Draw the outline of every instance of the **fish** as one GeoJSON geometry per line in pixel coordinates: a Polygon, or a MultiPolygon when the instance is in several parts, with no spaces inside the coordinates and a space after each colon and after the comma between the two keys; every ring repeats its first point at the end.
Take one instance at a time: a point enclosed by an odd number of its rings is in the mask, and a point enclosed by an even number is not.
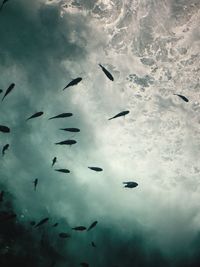
{"type": "Polygon", "coordinates": [[[7,144],[3,146],[2,152],[2,156],[6,155],[5,154],[5,151],[8,150],[9,146],[9,144],[7,144]]]}
{"type": "Polygon", "coordinates": [[[10,132],[10,128],[6,126],[2,125],[0,125],[0,131],[4,133],[9,133],[10,132]]]}
{"type": "Polygon", "coordinates": [[[71,172],[67,169],[55,169],[55,171],[66,173],[70,173],[71,172]]]}
{"type": "Polygon", "coordinates": [[[130,111],[123,111],[110,118],[107,120],[111,120],[115,118],[116,118],[127,115],[130,111]]]}
{"type": "Polygon", "coordinates": [[[64,90],[69,87],[72,86],[77,85],[80,81],[81,83],[82,78],[81,77],[77,77],[79,78],[74,79],[67,84],[63,89],[64,90]]]}
{"type": "Polygon", "coordinates": [[[94,221],[89,227],[87,230],[88,231],[89,231],[97,225],[98,221],[94,221]]]}
{"type": "Polygon", "coordinates": [[[85,262],[81,262],[80,265],[83,267],[89,267],[89,264],[85,262]]]}
{"type": "Polygon", "coordinates": [[[80,132],[80,129],[76,128],[63,128],[59,129],[62,130],[72,132],[80,132]]]}
{"type": "Polygon", "coordinates": [[[0,214],[0,222],[2,222],[10,220],[16,218],[17,215],[15,213],[11,212],[1,211],[0,214]]]}
{"type": "Polygon", "coordinates": [[[41,112],[37,112],[29,117],[29,118],[26,119],[26,121],[30,120],[30,119],[38,117],[44,114],[44,112],[40,111],[41,112]]]}
{"type": "Polygon", "coordinates": [[[96,244],[92,241],[91,243],[92,247],[95,247],[96,249],[96,244]]]}
{"type": "Polygon", "coordinates": [[[97,172],[99,172],[103,171],[103,169],[98,167],[88,167],[88,168],[97,172]]]}
{"type": "Polygon", "coordinates": [[[122,183],[126,185],[123,187],[129,188],[133,188],[138,186],[138,183],[134,182],[130,181],[132,182],[124,182],[122,183]]]}
{"type": "Polygon", "coordinates": [[[36,228],[48,222],[49,218],[45,218],[43,219],[37,224],[36,224],[35,228],[36,228]]]}
{"type": "Polygon", "coordinates": [[[62,113],[53,117],[49,118],[49,120],[57,118],[64,118],[73,116],[73,113],[62,113]]]}
{"type": "Polygon", "coordinates": [[[0,202],[3,202],[4,193],[3,189],[0,193],[0,202]]]}
{"type": "Polygon", "coordinates": [[[38,184],[38,179],[35,179],[33,183],[34,183],[34,189],[36,192],[36,188],[38,184]]]}
{"type": "Polygon", "coordinates": [[[9,146],[9,144],[8,144],[4,145],[4,146],[2,150],[2,156],[4,156],[5,155],[5,151],[8,150],[9,146]]]}
{"type": "Polygon", "coordinates": [[[54,144],[59,145],[70,145],[70,146],[77,143],[77,141],[68,139],[69,140],[62,141],[54,144]]]}
{"type": "Polygon", "coordinates": [[[52,161],[52,168],[54,166],[57,161],[57,157],[54,157],[52,161]]]}
{"type": "Polygon", "coordinates": [[[70,234],[66,233],[59,233],[59,237],[62,238],[70,238],[72,236],[70,234]]]}
{"type": "Polygon", "coordinates": [[[3,0],[3,1],[0,7],[0,11],[1,11],[3,7],[6,3],[7,2],[9,1],[7,0],[3,0]]]}
{"type": "Polygon", "coordinates": [[[6,96],[12,91],[15,86],[15,83],[11,83],[7,89],[2,99],[2,102],[6,96]]]}
{"type": "Polygon", "coordinates": [[[114,79],[110,72],[104,67],[100,64],[98,65],[100,66],[102,70],[108,78],[112,81],[114,81],[114,79]]]}
{"type": "Polygon", "coordinates": [[[79,231],[83,231],[87,229],[86,227],[82,226],[79,226],[72,228],[72,230],[79,231]]]}
{"type": "Polygon", "coordinates": [[[186,102],[189,102],[188,98],[185,97],[185,96],[178,94],[173,94],[179,97],[186,102]]]}
{"type": "Polygon", "coordinates": [[[58,225],[58,223],[56,223],[51,226],[53,227],[57,227],[58,225]]]}

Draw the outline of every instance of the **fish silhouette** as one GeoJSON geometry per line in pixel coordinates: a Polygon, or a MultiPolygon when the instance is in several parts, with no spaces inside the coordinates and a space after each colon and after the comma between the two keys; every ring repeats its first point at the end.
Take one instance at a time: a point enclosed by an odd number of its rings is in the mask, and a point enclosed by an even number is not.
{"type": "Polygon", "coordinates": [[[100,66],[102,70],[108,78],[112,81],[114,81],[114,79],[110,72],[104,67],[100,64],[98,65],[100,66]]]}
{"type": "Polygon", "coordinates": [[[77,77],[79,78],[74,79],[67,84],[63,89],[64,90],[69,87],[72,86],[77,85],[80,81],[81,83],[82,78],[81,77],[77,77]]]}

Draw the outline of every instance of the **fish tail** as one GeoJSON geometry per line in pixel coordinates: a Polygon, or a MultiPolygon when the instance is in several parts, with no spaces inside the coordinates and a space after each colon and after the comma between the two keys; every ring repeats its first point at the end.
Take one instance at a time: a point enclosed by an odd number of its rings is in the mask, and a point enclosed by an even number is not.
{"type": "Polygon", "coordinates": [[[115,118],[113,117],[112,117],[107,120],[111,120],[115,118]]]}

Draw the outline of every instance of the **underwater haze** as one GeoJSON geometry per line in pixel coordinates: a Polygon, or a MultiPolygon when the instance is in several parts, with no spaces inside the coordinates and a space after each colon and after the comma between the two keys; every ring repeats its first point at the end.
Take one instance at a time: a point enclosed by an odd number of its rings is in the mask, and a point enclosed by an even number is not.
{"type": "Polygon", "coordinates": [[[172,0],[29,0],[1,0],[0,19],[0,176],[0,266],[45,267],[198,267],[200,260],[200,93],[200,0],[172,0]]]}

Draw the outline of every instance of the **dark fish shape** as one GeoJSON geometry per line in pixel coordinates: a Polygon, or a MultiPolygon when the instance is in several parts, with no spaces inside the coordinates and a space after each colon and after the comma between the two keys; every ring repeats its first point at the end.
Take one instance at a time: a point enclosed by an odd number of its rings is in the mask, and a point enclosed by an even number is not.
{"type": "Polygon", "coordinates": [[[0,125],[0,131],[4,133],[9,133],[10,132],[10,128],[6,127],[8,126],[0,125]]]}
{"type": "Polygon", "coordinates": [[[94,171],[99,172],[103,171],[103,169],[98,167],[87,167],[90,169],[94,171]]]}
{"type": "Polygon", "coordinates": [[[134,182],[124,182],[122,183],[126,185],[123,187],[129,188],[133,188],[138,186],[138,183],[134,182]]]}
{"type": "Polygon", "coordinates": [[[71,113],[62,113],[53,117],[49,118],[49,120],[57,118],[64,118],[73,116],[73,114],[71,113]]]}
{"type": "Polygon", "coordinates": [[[115,118],[116,118],[127,115],[130,111],[123,111],[110,118],[107,120],[111,120],[115,118]]]}
{"type": "Polygon", "coordinates": [[[62,141],[54,144],[59,145],[70,145],[70,146],[77,143],[77,141],[68,139],[69,140],[62,141]]]}
{"type": "Polygon", "coordinates": [[[0,193],[0,202],[3,202],[4,193],[3,189],[0,193]]]}
{"type": "Polygon", "coordinates": [[[38,117],[44,114],[44,112],[36,112],[36,113],[32,115],[27,119],[25,120],[27,121],[34,118],[38,117]]]}
{"type": "Polygon", "coordinates": [[[54,170],[60,172],[65,173],[69,173],[71,172],[67,169],[56,169],[54,170]]]}
{"type": "Polygon", "coordinates": [[[2,102],[6,96],[12,91],[15,86],[15,83],[11,83],[7,90],[6,91],[2,99],[2,102]]]}
{"type": "Polygon", "coordinates": [[[9,0],[3,0],[3,1],[0,7],[0,11],[1,11],[3,7],[8,1],[9,0]]]}
{"type": "Polygon", "coordinates": [[[38,179],[35,179],[33,183],[34,183],[34,189],[36,192],[36,188],[38,184],[38,179]]]}
{"type": "Polygon", "coordinates": [[[82,226],[79,226],[72,228],[72,230],[79,231],[83,231],[87,229],[86,227],[82,226]]]}
{"type": "Polygon", "coordinates": [[[108,78],[112,81],[114,81],[114,79],[110,72],[104,67],[100,64],[98,65],[100,66],[102,70],[108,78]]]}
{"type": "Polygon", "coordinates": [[[35,228],[40,226],[48,222],[49,218],[45,218],[41,220],[35,227],[35,228]]]}
{"type": "Polygon", "coordinates": [[[10,220],[16,218],[16,214],[15,213],[2,211],[1,213],[0,211],[0,222],[2,222],[10,220]]]}
{"type": "Polygon", "coordinates": [[[30,224],[32,226],[33,226],[37,223],[35,221],[31,221],[30,224]]]}
{"type": "Polygon", "coordinates": [[[62,238],[70,238],[72,236],[67,233],[59,233],[59,237],[62,238]]]}
{"type": "Polygon", "coordinates": [[[0,95],[3,91],[2,88],[1,90],[0,88],[0,95]]]}
{"type": "Polygon", "coordinates": [[[52,161],[52,168],[54,166],[57,161],[57,157],[54,157],[52,161]]]}
{"type": "Polygon", "coordinates": [[[58,223],[56,223],[51,226],[53,227],[57,227],[58,225],[58,223]]]}
{"type": "Polygon", "coordinates": [[[76,128],[63,128],[59,130],[62,130],[70,132],[80,132],[80,129],[76,128]]]}
{"type": "Polygon", "coordinates": [[[178,96],[183,100],[186,102],[190,102],[189,101],[185,96],[178,94],[173,94],[177,96],[178,96]]]}
{"type": "Polygon", "coordinates": [[[74,79],[66,85],[63,89],[64,90],[69,87],[72,86],[77,85],[80,81],[81,83],[82,78],[81,77],[77,77],[79,78],[74,79]]]}
{"type": "Polygon", "coordinates": [[[95,247],[96,249],[96,244],[92,241],[91,243],[92,247],[95,247]]]}
{"type": "Polygon", "coordinates": [[[2,156],[4,156],[5,155],[5,151],[8,150],[9,146],[9,144],[8,144],[4,145],[4,146],[2,150],[2,156]]]}
{"type": "Polygon", "coordinates": [[[87,230],[88,231],[89,231],[97,225],[98,221],[94,221],[89,227],[87,230]]]}
{"type": "Polygon", "coordinates": [[[85,262],[81,262],[80,265],[83,267],[89,267],[89,264],[85,262]]]}

